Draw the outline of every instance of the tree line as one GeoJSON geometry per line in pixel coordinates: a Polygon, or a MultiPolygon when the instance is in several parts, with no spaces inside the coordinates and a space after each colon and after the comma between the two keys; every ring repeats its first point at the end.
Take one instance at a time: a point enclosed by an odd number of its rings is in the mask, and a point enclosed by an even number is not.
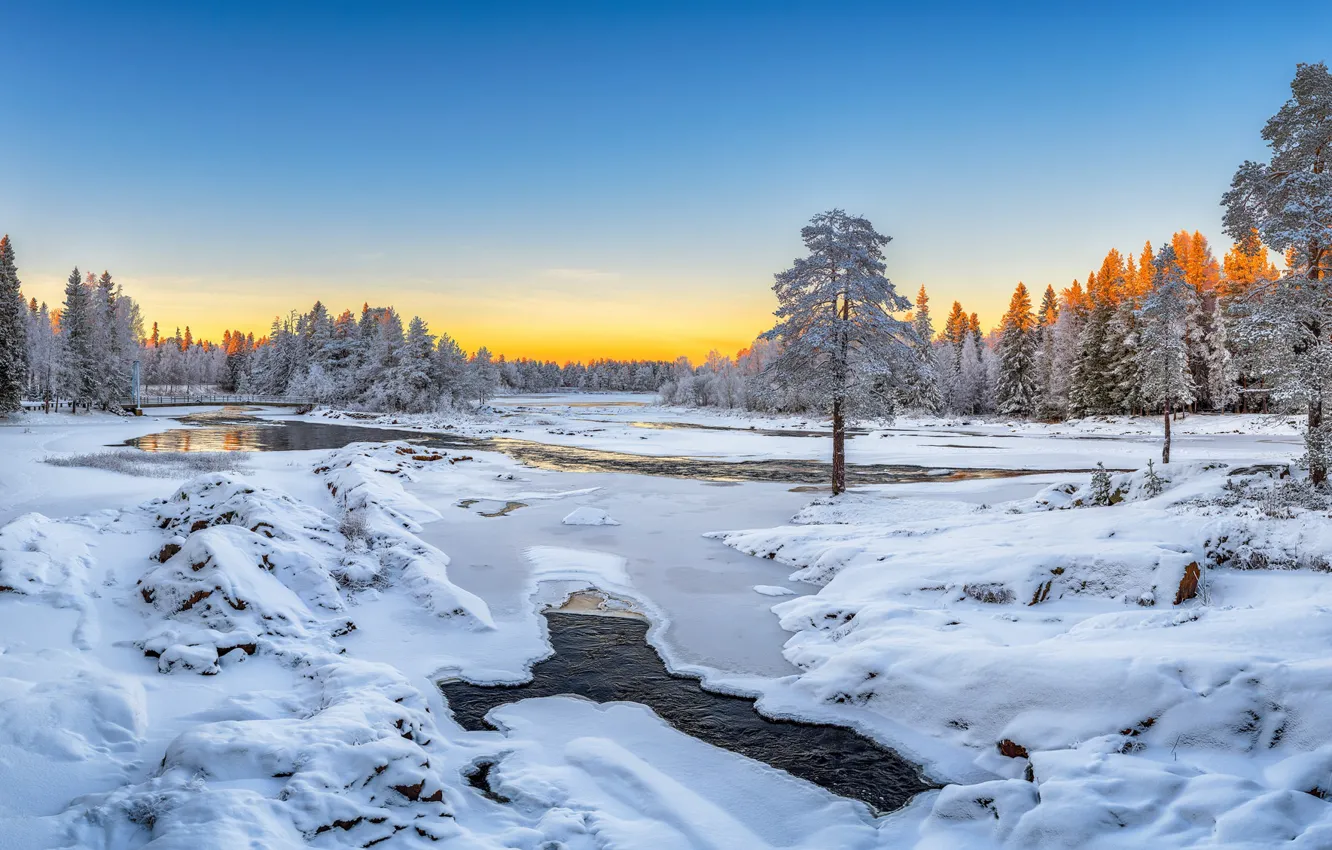
{"type": "Polygon", "coordinates": [[[166,393],[205,390],[306,398],[318,403],[389,412],[424,412],[486,401],[497,392],[538,392],[564,389],[654,392],[680,365],[673,361],[596,359],[587,364],[495,356],[484,346],[469,355],[447,334],[432,335],[425,321],[415,316],[405,323],[395,308],[364,305],[357,316],[347,309],[335,316],[319,301],[309,311],[275,319],[266,337],[228,329],[219,344],[194,337],[189,326],[164,337],[156,321],[145,335],[140,307],[107,272],[82,274],[76,267],[67,281],[63,303],[54,308],[23,298],[10,238],[0,239],[0,413],[17,410],[25,400],[85,409],[115,410],[131,399],[132,363],[139,361],[142,387],[166,393]]]}
{"type": "Polygon", "coordinates": [[[845,488],[841,451],[845,417],[906,411],[1051,419],[1101,414],[1162,413],[1165,425],[1164,462],[1169,461],[1171,415],[1180,409],[1306,411],[1305,459],[1314,484],[1325,481],[1332,437],[1324,410],[1332,384],[1332,169],[1332,76],[1322,63],[1298,65],[1289,98],[1262,130],[1271,151],[1270,161],[1242,163],[1223,198],[1225,231],[1235,243],[1220,265],[1202,234],[1180,231],[1155,251],[1149,242],[1137,256],[1111,249],[1097,270],[1058,293],[1048,285],[1038,307],[1020,282],[997,330],[983,335],[976,317],[955,301],[940,333],[936,335],[923,286],[911,311],[886,276],[883,249],[889,241],[865,219],[834,210],[816,215],[801,234],[809,253],[775,276],[776,326],[733,359],[716,353],[691,374],[666,382],[661,395],[668,402],[780,411],[819,411],[833,417],[833,492],[845,488]],[[1279,272],[1268,256],[1269,248],[1286,260],[1279,272]]]}

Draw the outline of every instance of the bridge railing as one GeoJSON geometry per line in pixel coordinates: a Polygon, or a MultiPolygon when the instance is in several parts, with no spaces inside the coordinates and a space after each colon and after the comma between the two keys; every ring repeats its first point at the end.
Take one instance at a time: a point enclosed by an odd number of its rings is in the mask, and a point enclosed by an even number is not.
{"type": "MultiPolygon", "coordinates": [[[[316,404],[314,399],[264,395],[218,394],[193,394],[189,395],[140,395],[138,407],[200,406],[205,405],[227,405],[246,404],[296,407],[316,404]]],[[[130,408],[136,406],[133,399],[120,400],[121,407],[130,408]]]]}

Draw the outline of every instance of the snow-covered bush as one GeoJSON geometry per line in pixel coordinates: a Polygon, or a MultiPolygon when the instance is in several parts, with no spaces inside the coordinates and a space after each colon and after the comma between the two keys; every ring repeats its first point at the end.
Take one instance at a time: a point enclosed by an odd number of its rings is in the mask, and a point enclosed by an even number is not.
{"type": "Polygon", "coordinates": [[[98,469],[143,477],[171,478],[199,473],[239,471],[245,467],[245,460],[241,452],[147,452],[131,450],[127,451],[101,451],[46,458],[45,462],[54,466],[98,469]]]}

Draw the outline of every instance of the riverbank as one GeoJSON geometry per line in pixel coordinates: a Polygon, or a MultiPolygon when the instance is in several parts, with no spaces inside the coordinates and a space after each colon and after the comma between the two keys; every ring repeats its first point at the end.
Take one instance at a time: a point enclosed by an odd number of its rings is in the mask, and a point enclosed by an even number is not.
{"type": "MultiPolygon", "coordinates": [[[[245,839],[271,846],[437,846],[433,837],[467,846],[665,847],[1244,846],[1320,846],[1329,824],[1320,770],[1332,774],[1332,733],[1322,726],[1332,580],[1313,557],[1332,549],[1326,509],[1301,500],[1283,471],[1299,445],[1272,423],[1251,434],[1198,433],[1159,496],[1145,496],[1143,476],[1112,479],[1113,506],[1090,507],[1089,475],[1048,472],[1063,461],[1139,468],[1151,434],[1041,434],[954,423],[867,432],[852,440],[852,459],[944,469],[977,465],[977,455],[1048,470],[1039,476],[874,485],[833,501],[792,481],[730,482],[642,474],[651,464],[612,472],[534,469],[501,452],[400,442],[245,453],[239,469],[193,476],[164,463],[163,478],[42,463],[191,424],[78,416],[78,422],[0,428],[1,482],[11,519],[0,538],[0,681],[5,775],[4,846],[224,846],[245,839]],[[708,689],[757,697],[763,713],[852,726],[922,766],[944,788],[887,817],[770,767],[690,738],[641,706],[598,706],[554,694],[493,709],[498,731],[472,731],[453,721],[435,680],[519,684],[553,648],[542,610],[591,585],[632,604],[648,621],[645,637],[671,671],[701,677],[708,689]],[[1200,564],[1194,596],[1176,601],[1194,560],[1200,564]]],[[[825,441],[799,435],[716,430],[714,418],[644,428],[658,414],[637,404],[509,409],[462,435],[621,451],[637,440],[643,455],[732,460],[818,459],[825,441]]],[[[398,423],[332,421],[354,438],[398,423]]]]}

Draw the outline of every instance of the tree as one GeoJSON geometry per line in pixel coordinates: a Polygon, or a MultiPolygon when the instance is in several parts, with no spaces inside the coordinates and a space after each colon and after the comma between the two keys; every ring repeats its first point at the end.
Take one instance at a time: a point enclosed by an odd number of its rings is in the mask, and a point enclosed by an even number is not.
{"type": "Polygon", "coordinates": [[[1155,272],[1153,288],[1148,294],[1140,311],[1137,335],[1137,363],[1141,381],[1141,393],[1146,403],[1162,406],[1164,427],[1163,464],[1169,464],[1171,443],[1171,415],[1176,404],[1188,404],[1193,401],[1194,383],[1189,367],[1188,346],[1186,338],[1188,315],[1197,296],[1195,288],[1186,281],[1173,247],[1168,244],[1160,250],[1154,264],[1155,272]]]}
{"type": "Polygon", "coordinates": [[[913,375],[909,375],[903,394],[903,406],[931,414],[937,414],[941,411],[942,403],[933,347],[934,332],[928,305],[929,299],[923,284],[919,290],[915,303],[915,310],[910,323],[915,334],[907,341],[918,364],[918,371],[913,375]]]}
{"type": "Polygon", "coordinates": [[[1255,229],[1268,246],[1291,257],[1290,266],[1279,280],[1261,286],[1261,304],[1237,332],[1250,343],[1280,348],[1289,358],[1275,378],[1274,397],[1303,404],[1307,408],[1306,457],[1312,482],[1319,485],[1327,479],[1329,435],[1324,418],[1326,397],[1332,389],[1332,297],[1327,276],[1332,270],[1332,169],[1332,75],[1325,64],[1299,64],[1291,84],[1292,96],[1266,124],[1261,134],[1272,151],[1268,163],[1247,161],[1239,167],[1223,199],[1225,232],[1238,242],[1255,229]]]}
{"type": "Polygon", "coordinates": [[[94,319],[90,295],[76,266],[69,277],[65,289],[65,299],[60,320],[60,334],[62,341],[61,382],[65,393],[73,402],[75,412],[79,403],[86,405],[90,404],[96,393],[94,358],[95,333],[93,325],[94,319]]]}
{"type": "Polygon", "coordinates": [[[59,359],[59,343],[48,307],[44,302],[38,307],[35,297],[29,307],[27,330],[28,368],[29,372],[27,392],[29,397],[44,400],[49,413],[49,403],[56,397],[59,359]]]}
{"type": "Polygon", "coordinates": [[[1061,410],[1054,391],[1056,384],[1055,376],[1056,358],[1056,329],[1059,316],[1058,298],[1052,285],[1047,285],[1037,317],[1036,343],[1037,359],[1036,368],[1037,414],[1043,418],[1053,418],[1059,415],[1061,410]]]}
{"type": "Polygon", "coordinates": [[[457,405],[468,395],[467,380],[467,357],[457,342],[446,333],[439,336],[433,360],[434,381],[439,386],[451,405],[457,405]]]}
{"type": "Polygon", "coordinates": [[[1036,322],[1029,294],[1024,284],[1019,281],[1001,324],[999,348],[999,378],[997,388],[997,401],[999,413],[1006,416],[1030,417],[1035,411],[1037,401],[1036,322]]]}
{"type": "Polygon", "coordinates": [[[886,276],[882,250],[891,239],[875,231],[869,220],[836,209],[816,215],[800,233],[809,255],[795,260],[792,267],[775,275],[774,291],[778,299],[777,324],[763,336],[780,341],[781,351],[768,370],[771,381],[785,391],[803,395],[813,406],[831,413],[833,430],[832,489],[835,496],[846,490],[845,419],[863,413],[889,415],[892,411],[891,389],[917,367],[904,341],[914,336],[913,328],[890,314],[910,307],[886,276]]]}
{"type": "Polygon", "coordinates": [[[473,356],[469,364],[469,376],[472,393],[478,400],[479,405],[484,405],[489,398],[493,396],[499,384],[499,371],[492,359],[491,352],[483,345],[473,356]]]}
{"type": "Polygon", "coordinates": [[[1241,238],[1237,239],[1223,260],[1223,277],[1220,284],[1221,294],[1226,298],[1233,299],[1245,297],[1258,285],[1276,281],[1280,276],[1276,266],[1272,263],[1256,229],[1250,228],[1241,238]]]}
{"type": "Polygon", "coordinates": [[[382,377],[385,406],[392,411],[423,412],[435,407],[436,393],[432,378],[431,361],[434,350],[435,340],[424,321],[417,316],[410,320],[403,347],[394,364],[385,370],[382,377]]]}
{"type": "Polygon", "coordinates": [[[20,410],[24,387],[28,375],[27,310],[20,292],[20,283],[16,267],[12,243],[7,235],[0,239],[0,415],[20,410]]]}

